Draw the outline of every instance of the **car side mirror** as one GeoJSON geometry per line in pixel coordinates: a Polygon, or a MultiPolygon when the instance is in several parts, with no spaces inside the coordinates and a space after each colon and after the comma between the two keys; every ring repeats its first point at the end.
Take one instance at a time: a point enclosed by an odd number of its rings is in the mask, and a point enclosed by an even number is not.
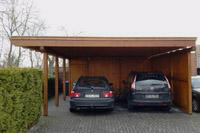
{"type": "Polygon", "coordinates": [[[74,89],[76,85],[77,81],[78,80],[74,80],[72,84],[72,88],[74,89]]]}

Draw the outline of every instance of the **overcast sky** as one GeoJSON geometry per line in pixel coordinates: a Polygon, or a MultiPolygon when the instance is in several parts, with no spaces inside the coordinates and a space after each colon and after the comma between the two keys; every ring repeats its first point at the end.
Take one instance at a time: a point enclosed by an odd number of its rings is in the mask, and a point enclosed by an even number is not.
{"type": "Polygon", "coordinates": [[[64,30],[60,30],[64,27],[66,28],[67,34],[71,36],[75,35],[88,36],[154,36],[189,36],[200,37],[200,4],[199,0],[55,0],[35,0],[35,3],[38,8],[40,15],[46,22],[49,27],[47,35],[63,35],[65,34],[64,30]]]}

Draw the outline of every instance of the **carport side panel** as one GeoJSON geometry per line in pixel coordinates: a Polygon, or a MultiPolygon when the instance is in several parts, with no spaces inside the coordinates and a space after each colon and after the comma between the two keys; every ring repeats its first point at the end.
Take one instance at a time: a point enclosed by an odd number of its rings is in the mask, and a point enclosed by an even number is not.
{"type": "Polygon", "coordinates": [[[184,52],[186,53],[182,53],[176,54],[174,58],[172,58],[173,60],[173,65],[174,77],[173,75],[174,82],[174,86],[176,93],[175,102],[186,112],[190,114],[192,113],[192,95],[191,78],[191,53],[189,52],[184,52]]]}
{"type": "Polygon", "coordinates": [[[191,81],[192,71],[192,63],[191,65],[192,60],[191,62],[192,58],[191,52],[189,52],[187,53],[188,63],[187,61],[188,67],[188,89],[189,87],[188,92],[188,96],[189,102],[188,100],[189,104],[188,102],[189,106],[188,111],[191,115],[192,113],[192,85],[191,81]]]}
{"type": "Polygon", "coordinates": [[[191,113],[192,113],[192,98],[191,79],[191,65],[190,60],[191,62],[191,57],[190,52],[186,52],[182,53],[176,53],[168,55],[158,57],[151,60],[152,64],[152,70],[155,71],[162,71],[169,79],[172,85],[171,85],[173,88],[174,99],[174,103],[181,108],[184,112],[191,113]]]}

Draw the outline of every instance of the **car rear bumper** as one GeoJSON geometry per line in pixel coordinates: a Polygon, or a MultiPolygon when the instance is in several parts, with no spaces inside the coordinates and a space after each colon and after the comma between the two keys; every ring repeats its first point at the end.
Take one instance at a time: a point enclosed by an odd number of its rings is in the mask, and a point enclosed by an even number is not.
{"type": "Polygon", "coordinates": [[[129,104],[133,106],[171,106],[172,105],[172,101],[170,100],[166,100],[152,101],[138,100],[132,100],[128,102],[130,103],[129,104]]]}
{"type": "Polygon", "coordinates": [[[70,99],[70,108],[95,108],[108,109],[112,109],[114,106],[114,99],[107,98],[103,99],[104,98],[100,99],[97,99],[93,98],[95,99],[85,98],[73,98],[75,99],[70,99]]]}

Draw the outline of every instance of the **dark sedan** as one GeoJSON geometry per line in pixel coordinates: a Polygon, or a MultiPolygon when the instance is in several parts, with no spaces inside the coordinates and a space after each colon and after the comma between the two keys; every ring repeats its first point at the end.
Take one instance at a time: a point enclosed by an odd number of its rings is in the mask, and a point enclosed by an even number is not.
{"type": "Polygon", "coordinates": [[[134,106],[161,106],[165,107],[165,109],[169,110],[172,103],[171,87],[168,81],[168,80],[164,74],[159,72],[140,72],[132,75],[132,80],[130,90],[128,96],[128,108],[130,109],[134,106]]]}
{"type": "Polygon", "coordinates": [[[81,77],[80,77],[76,84],[76,85],[73,90],[70,97],[70,111],[73,112],[77,110],[78,109],[88,108],[95,109],[108,109],[111,111],[113,110],[114,104],[114,100],[112,91],[108,81],[105,77],[93,77],[83,76],[81,77]]]}
{"type": "Polygon", "coordinates": [[[194,112],[200,112],[200,76],[193,76],[192,79],[192,108],[194,112]]]}

